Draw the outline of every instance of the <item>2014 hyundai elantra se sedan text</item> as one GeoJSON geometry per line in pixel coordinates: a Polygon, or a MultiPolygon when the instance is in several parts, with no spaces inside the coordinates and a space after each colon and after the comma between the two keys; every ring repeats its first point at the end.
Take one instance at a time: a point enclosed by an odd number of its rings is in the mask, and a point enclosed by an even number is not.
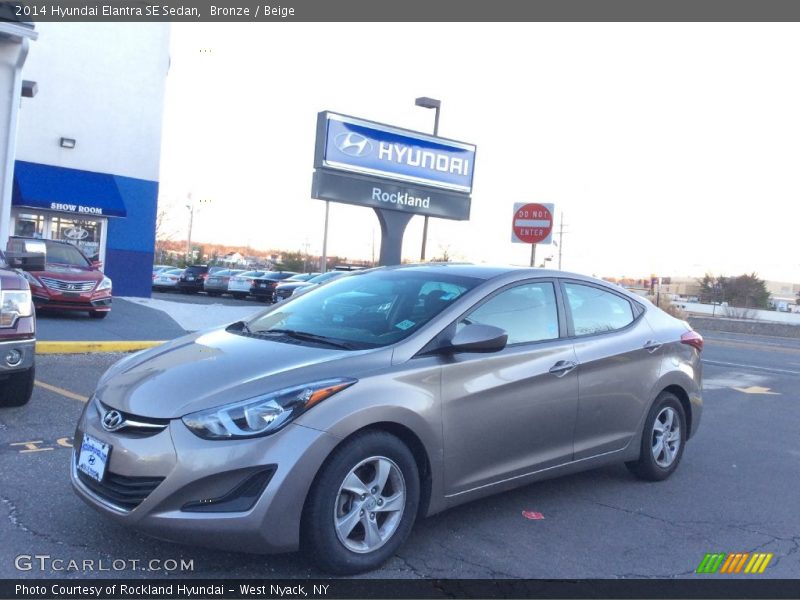
{"type": "Polygon", "coordinates": [[[641,298],[599,280],[558,271],[462,265],[420,265],[377,269],[351,275],[269,309],[251,320],[190,335],[121,360],[103,375],[78,424],[70,476],[78,495],[107,516],[159,538],[236,550],[279,552],[301,549],[323,569],[344,575],[374,568],[393,555],[408,535],[416,518],[541,479],[623,460],[642,479],[661,480],[673,473],[701,417],[701,335],[641,298]]]}

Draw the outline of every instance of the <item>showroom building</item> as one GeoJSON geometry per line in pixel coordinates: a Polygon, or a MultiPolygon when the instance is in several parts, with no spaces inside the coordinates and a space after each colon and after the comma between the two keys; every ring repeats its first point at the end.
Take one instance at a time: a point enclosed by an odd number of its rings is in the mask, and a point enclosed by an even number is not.
{"type": "Polygon", "coordinates": [[[113,280],[114,296],[150,296],[156,219],[163,106],[169,59],[169,24],[91,23],[37,23],[38,40],[32,45],[23,71],[24,79],[35,82],[37,94],[20,105],[18,124],[16,160],[14,166],[10,234],[68,241],[80,247],[89,258],[103,262],[103,271],[113,280]]]}

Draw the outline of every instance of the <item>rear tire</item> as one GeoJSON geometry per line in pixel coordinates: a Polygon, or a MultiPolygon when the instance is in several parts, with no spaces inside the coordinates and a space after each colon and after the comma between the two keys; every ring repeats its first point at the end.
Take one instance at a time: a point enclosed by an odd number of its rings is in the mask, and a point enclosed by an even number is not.
{"type": "Polygon", "coordinates": [[[11,374],[4,382],[0,382],[0,407],[8,407],[21,406],[28,403],[32,394],[35,377],[35,367],[32,367],[28,370],[11,374]]]}
{"type": "Polygon", "coordinates": [[[246,294],[238,293],[232,293],[232,296],[236,299],[241,300],[245,299],[247,295],[246,294]]]}
{"type": "Polygon", "coordinates": [[[682,404],[676,396],[669,392],[662,392],[656,399],[645,421],[641,443],[639,459],[625,464],[633,474],[642,479],[652,481],[660,481],[669,477],[676,469],[681,460],[686,441],[686,418],[682,404]]]}
{"type": "Polygon", "coordinates": [[[403,442],[391,434],[381,431],[369,431],[346,441],[333,452],[321,469],[306,500],[301,527],[301,542],[304,552],[320,569],[334,574],[347,575],[375,569],[395,554],[410,533],[416,517],[420,493],[419,472],[413,455],[403,442]]]}

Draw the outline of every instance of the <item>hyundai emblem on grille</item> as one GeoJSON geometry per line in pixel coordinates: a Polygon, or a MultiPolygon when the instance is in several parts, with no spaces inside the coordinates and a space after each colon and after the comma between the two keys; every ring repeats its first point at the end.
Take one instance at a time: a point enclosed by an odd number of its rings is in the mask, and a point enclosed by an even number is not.
{"type": "Polygon", "coordinates": [[[115,431],[124,425],[124,416],[118,411],[113,410],[106,412],[102,419],[102,425],[105,430],[110,432],[115,431]]]}

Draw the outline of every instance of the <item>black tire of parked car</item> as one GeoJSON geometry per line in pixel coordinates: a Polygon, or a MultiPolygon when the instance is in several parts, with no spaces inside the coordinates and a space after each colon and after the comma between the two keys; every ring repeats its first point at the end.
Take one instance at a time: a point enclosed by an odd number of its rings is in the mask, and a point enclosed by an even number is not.
{"type": "Polygon", "coordinates": [[[94,319],[102,319],[106,318],[110,311],[105,311],[101,312],[95,311],[91,311],[90,313],[89,311],[89,316],[94,319]]]}
{"type": "Polygon", "coordinates": [[[301,523],[301,545],[305,554],[320,568],[327,572],[342,575],[355,574],[377,568],[396,553],[411,531],[417,515],[420,493],[420,479],[417,464],[409,448],[398,438],[386,432],[374,430],[354,436],[335,449],[318,473],[306,500],[301,523]],[[344,546],[337,536],[333,519],[338,498],[345,478],[356,465],[370,457],[386,457],[395,463],[402,473],[406,496],[404,508],[400,521],[390,538],[374,551],[362,553],[354,552],[344,546]]]}
{"type": "Polygon", "coordinates": [[[625,463],[629,470],[639,478],[650,481],[660,481],[666,479],[675,471],[679,464],[685,447],[687,435],[685,411],[679,399],[672,392],[662,391],[654,402],[645,421],[643,431],[640,449],[640,456],[638,460],[625,463]],[[655,421],[658,416],[666,408],[672,408],[679,420],[679,443],[676,456],[668,467],[658,465],[653,455],[652,449],[655,421]]]}
{"type": "Polygon", "coordinates": [[[242,300],[246,298],[247,296],[247,294],[241,293],[232,293],[232,296],[236,299],[242,300]]]}
{"type": "Polygon", "coordinates": [[[211,297],[217,297],[221,295],[221,293],[219,292],[207,291],[206,294],[211,297]]]}
{"type": "Polygon", "coordinates": [[[35,377],[35,367],[32,367],[28,370],[11,374],[6,381],[0,384],[2,390],[0,393],[0,407],[6,407],[21,406],[28,403],[32,395],[35,377]]]}

